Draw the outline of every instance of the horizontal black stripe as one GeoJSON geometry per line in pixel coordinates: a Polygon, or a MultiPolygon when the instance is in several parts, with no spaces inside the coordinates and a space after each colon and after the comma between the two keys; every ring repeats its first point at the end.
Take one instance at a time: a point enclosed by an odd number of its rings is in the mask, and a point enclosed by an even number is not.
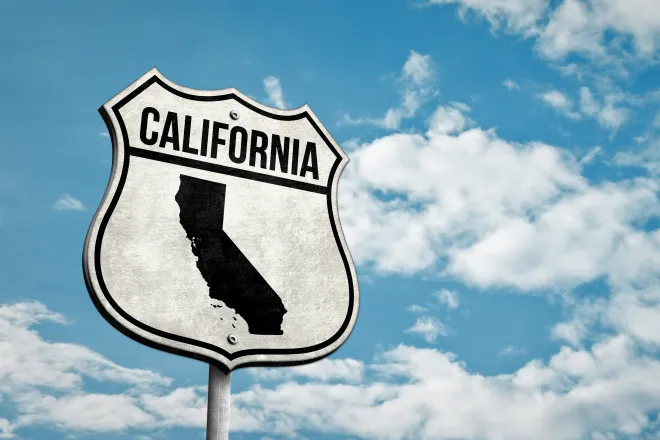
{"type": "Polygon", "coordinates": [[[209,171],[232,176],[282,186],[326,195],[328,191],[327,187],[313,184],[255,172],[197,160],[168,154],[145,149],[128,146],[128,153],[132,156],[169,163],[186,167],[209,171]]]}

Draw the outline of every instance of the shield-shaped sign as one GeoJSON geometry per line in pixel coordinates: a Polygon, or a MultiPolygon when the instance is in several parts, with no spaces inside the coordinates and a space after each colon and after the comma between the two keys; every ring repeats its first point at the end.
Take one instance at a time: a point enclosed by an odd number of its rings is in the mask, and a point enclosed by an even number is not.
{"type": "Polygon", "coordinates": [[[340,226],[337,205],[338,178],[349,159],[306,105],[291,112],[267,107],[232,89],[200,91],[178,86],[153,69],[100,108],[114,143],[112,174],[105,195],[88,232],[83,260],[86,282],[92,298],[102,315],[120,331],[146,345],[209,362],[228,372],[240,366],[278,364],[289,365],[311,362],[332,353],[346,340],[355,323],[358,309],[358,286],[355,270],[340,226]]]}

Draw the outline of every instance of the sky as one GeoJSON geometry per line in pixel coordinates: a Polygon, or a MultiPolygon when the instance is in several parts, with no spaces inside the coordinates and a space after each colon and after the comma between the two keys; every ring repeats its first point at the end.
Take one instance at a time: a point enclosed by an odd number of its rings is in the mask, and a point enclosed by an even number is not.
{"type": "Polygon", "coordinates": [[[97,108],[154,66],[173,82],[203,91],[232,87],[271,107],[294,109],[307,103],[351,158],[339,181],[339,215],[360,282],[360,310],[356,327],[347,342],[327,359],[299,368],[246,368],[232,373],[231,438],[250,440],[303,439],[600,440],[660,438],[660,154],[660,5],[657,0],[457,0],[177,2],[173,1],[109,2],[0,0],[0,439],[162,440],[205,437],[207,364],[142,346],[113,329],[94,308],[83,281],[81,260],[84,237],[111,175],[112,145],[97,108]]]}

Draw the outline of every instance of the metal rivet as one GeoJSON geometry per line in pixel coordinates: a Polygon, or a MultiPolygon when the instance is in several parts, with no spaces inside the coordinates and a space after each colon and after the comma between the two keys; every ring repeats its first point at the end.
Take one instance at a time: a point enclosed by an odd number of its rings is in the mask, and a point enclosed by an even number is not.
{"type": "Polygon", "coordinates": [[[232,334],[230,334],[227,338],[228,342],[233,345],[237,344],[238,342],[238,340],[236,336],[232,334]]]}
{"type": "Polygon", "coordinates": [[[237,120],[239,119],[239,115],[238,112],[232,110],[231,112],[230,110],[230,118],[233,120],[237,120]]]}

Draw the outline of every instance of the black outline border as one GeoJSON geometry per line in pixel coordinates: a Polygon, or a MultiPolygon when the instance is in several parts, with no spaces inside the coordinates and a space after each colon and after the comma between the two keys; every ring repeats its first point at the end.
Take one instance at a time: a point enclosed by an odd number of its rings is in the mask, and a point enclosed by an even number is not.
{"type": "MultiPolygon", "coordinates": [[[[119,182],[101,222],[95,239],[94,256],[95,275],[104,296],[112,308],[127,321],[139,328],[156,336],[209,350],[219,354],[230,361],[246,356],[266,354],[278,355],[311,353],[322,349],[332,344],[345,334],[354,312],[355,302],[355,289],[353,276],[346,252],[338,234],[332,202],[332,192],[336,171],[341,161],[341,156],[307,111],[292,115],[277,115],[258,108],[232,92],[211,96],[202,96],[194,95],[178,90],[164,82],[156,73],[113,106],[112,111],[117,119],[122,133],[124,159],[119,182]],[[211,344],[168,333],[151,327],[138,321],[118,306],[110,294],[103,279],[100,260],[100,253],[105,229],[117,204],[127,176],[131,154],[127,131],[119,111],[125,105],[153,84],[157,84],[172,94],[189,100],[214,102],[232,99],[263,116],[279,120],[290,121],[306,118],[337,158],[332,166],[328,180],[326,195],[329,216],[334,237],[340,252],[347,276],[349,289],[349,301],[347,315],[338,332],[323,343],[308,347],[293,349],[251,349],[229,353],[222,349],[211,344]]],[[[216,359],[201,354],[159,343],[143,337],[125,327],[108,313],[97,297],[97,292],[86,275],[88,291],[94,304],[103,317],[120,332],[139,343],[159,350],[203,361],[218,367],[226,374],[239,368],[259,366],[289,366],[307,364],[329,355],[336,350],[309,359],[292,361],[254,362],[243,363],[231,368],[216,359]]],[[[121,153],[111,118],[105,108],[101,107],[99,111],[111,134],[114,154],[121,153]]],[[[86,240],[83,267],[86,274],[88,240],[86,240]]],[[[112,177],[116,172],[115,167],[118,157],[113,157],[112,177]]],[[[96,219],[89,231],[90,235],[96,219]]]]}

